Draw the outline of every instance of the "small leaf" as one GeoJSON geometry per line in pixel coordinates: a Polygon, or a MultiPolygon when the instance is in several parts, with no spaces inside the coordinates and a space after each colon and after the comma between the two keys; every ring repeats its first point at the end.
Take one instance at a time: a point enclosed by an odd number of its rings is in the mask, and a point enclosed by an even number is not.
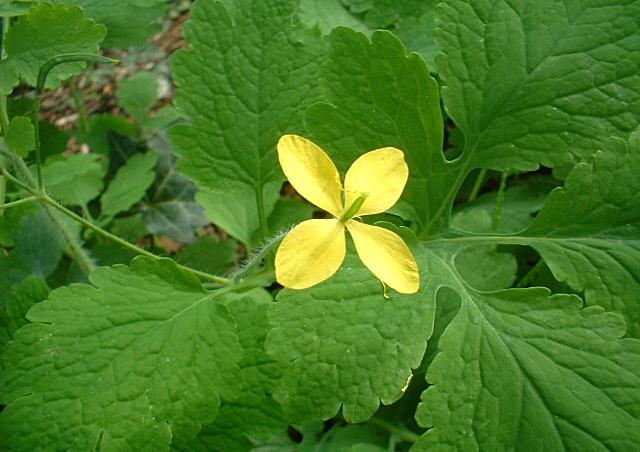
{"type": "Polygon", "coordinates": [[[176,261],[186,266],[212,274],[222,274],[228,271],[233,263],[238,259],[238,255],[237,251],[238,243],[232,239],[221,240],[217,235],[206,235],[195,240],[190,244],[179,251],[174,257],[176,261]]]}
{"type": "Polygon", "coordinates": [[[60,231],[46,211],[41,207],[33,212],[22,217],[15,238],[15,246],[12,253],[31,269],[31,273],[45,279],[51,274],[62,257],[66,244],[60,231]]]}
{"type": "Polygon", "coordinates": [[[150,233],[157,235],[165,235],[183,243],[191,243],[195,237],[195,232],[197,228],[207,225],[209,221],[204,215],[202,206],[195,202],[194,197],[196,190],[195,185],[179,173],[176,167],[176,159],[172,154],[165,134],[160,133],[149,143],[159,154],[159,159],[156,168],[157,177],[148,202],[144,204],[142,208],[144,222],[150,233]]]}
{"type": "Polygon", "coordinates": [[[103,180],[106,171],[100,162],[101,156],[94,154],[85,154],[77,153],[68,158],[60,156],[48,160],[42,169],[43,178],[47,191],[53,196],[70,205],[83,206],[100,194],[104,185],[103,180]]]}
{"type": "Polygon", "coordinates": [[[5,138],[6,143],[19,157],[25,157],[36,147],[35,142],[35,128],[28,117],[21,116],[17,116],[11,119],[5,138]]]}
{"type": "Polygon", "coordinates": [[[146,120],[149,114],[150,109],[157,100],[159,87],[157,79],[154,75],[148,72],[138,72],[128,78],[122,81],[116,91],[116,95],[120,104],[124,109],[128,113],[140,123],[146,120]]]}
{"type": "Polygon", "coordinates": [[[158,154],[154,152],[148,152],[145,154],[139,153],[130,158],[118,171],[104,193],[101,197],[101,211],[102,215],[108,218],[112,218],[119,213],[127,210],[141,200],[147,190],[152,184],[155,178],[154,168],[158,158],[158,154]]]}
{"type": "MultiPolygon", "coordinates": [[[[6,64],[31,86],[35,86],[39,68],[49,59],[59,54],[83,52],[88,53],[94,53],[98,51],[99,45],[106,33],[105,27],[85,18],[81,9],[76,7],[69,8],[63,5],[52,5],[48,3],[41,3],[36,7],[31,9],[27,15],[21,16],[9,30],[5,39],[5,45],[7,56],[6,64]]],[[[62,80],[80,72],[86,67],[85,63],[67,63],[56,66],[48,75],[46,88],[57,88],[62,80]]]]}
{"type": "Polygon", "coordinates": [[[161,29],[161,20],[167,7],[167,2],[163,0],[141,0],[122,2],[118,2],[90,0],[64,0],[65,5],[73,6],[79,6],[85,11],[86,15],[97,22],[105,25],[108,31],[104,44],[105,48],[120,48],[125,49],[132,46],[142,46],[146,39],[161,29]]]}

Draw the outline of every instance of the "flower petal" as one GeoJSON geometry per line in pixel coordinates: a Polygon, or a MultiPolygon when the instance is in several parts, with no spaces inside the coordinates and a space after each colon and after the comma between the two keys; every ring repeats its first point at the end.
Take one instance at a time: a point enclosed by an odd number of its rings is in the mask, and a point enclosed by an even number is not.
{"type": "Polygon", "coordinates": [[[344,225],[336,219],[315,219],[302,222],[289,232],[282,242],[276,254],[275,261],[276,279],[282,286],[294,289],[303,289],[314,285],[327,279],[335,273],[343,262],[346,252],[344,225]]]}
{"type": "Polygon", "coordinates": [[[352,220],[345,223],[354,241],[357,253],[363,262],[377,278],[400,293],[416,293],[419,288],[419,274],[417,265],[414,257],[404,241],[396,234],[386,229],[352,220]]]}
{"type": "Polygon", "coordinates": [[[342,196],[342,187],[339,174],[332,160],[321,148],[305,138],[295,135],[283,135],[277,145],[279,161],[284,173],[297,192],[313,204],[337,217],[341,215],[343,209],[342,196]]]}
{"type": "Polygon", "coordinates": [[[363,194],[368,196],[355,216],[366,215],[384,212],[393,206],[401,196],[408,178],[408,167],[405,161],[403,152],[393,147],[387,147],[371,151],[361,156],[354,162],[346,173],[345,182],[345,188],[346,196],[345,209],[349,208],[356,199],[363,194]]]}

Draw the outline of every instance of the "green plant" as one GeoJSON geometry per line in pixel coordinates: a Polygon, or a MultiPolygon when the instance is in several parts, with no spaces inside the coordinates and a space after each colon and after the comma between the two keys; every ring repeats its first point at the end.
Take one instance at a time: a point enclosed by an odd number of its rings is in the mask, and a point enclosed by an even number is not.
{"type": "Polygon", "coordinates": [[[451,0],[439,2],[368,0],[197,0],[183,32],[189,46],[172,57],[172,75],[177,87],[175,109],[153,111],[159,92],[151,74],[135,74],[119,86],[117,100],[134,121],[111,115],[86,115],[75,97],[83,122],[71,133],[91,151],[64,156],[59,143],[66,135],[38,115],[42,91],[59,87],[103,57],[96,54],[105,35],[109,47],[143,41],[150,32],[108,22],[131,14],[125,6],[109,2],[13,2],[1,7],[5,56],[0,65],[1,180],[0,255],[0,404],[0,444],[6,450],[511,450],[636,450],[640,445],[640,161],[640,2],[451,0]],[[412,295],[388,292],[356,257],[351,243],[338,274],[306,290],[281,290],[274,285],[273,256],[284,231],[317,212],[285,187],[275,147],[282,134],[306,135],[325,149],[342,174],[362,153],[388,145],[403,150],[410,176],[400,201],[387,213],[365,217],[366,221],[392,230],[410,246],[420,269],[420,291],[412,295]],[[160,246],[168,236],[182,248],[177,252],[160,246]]]}

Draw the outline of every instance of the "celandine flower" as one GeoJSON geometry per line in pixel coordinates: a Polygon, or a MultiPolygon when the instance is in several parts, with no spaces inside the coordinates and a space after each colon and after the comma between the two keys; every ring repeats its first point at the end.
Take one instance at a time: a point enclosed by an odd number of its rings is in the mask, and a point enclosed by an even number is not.
{"type": "Polygon", "coordinates": [[[359,157],[347,171],[344,182],[344,190],[336,167],[327,154],[311,141],[297,135],[284,135],[278,142],[278,155],[281,166],[290,183],[300,194],[318,207],[333,215],[333,219],[315,219],[304,221],[291,230],[280,245],[275,258],[276,278],[281,285],[294,289],[303,289],[324,281],[335,273],[343,262],[346,252],[345,227],[351,234],[359,257],[375,276],[385,284],[402,293],[416,293],[419,287],[419,275],[416,262],[408,247],[401,238],[389,230],[360,222],[358,217],[384,212],[393,206],[401,195],[408,177],[408,168],[402,151],[389,147],[374,150],[359,157]]]}

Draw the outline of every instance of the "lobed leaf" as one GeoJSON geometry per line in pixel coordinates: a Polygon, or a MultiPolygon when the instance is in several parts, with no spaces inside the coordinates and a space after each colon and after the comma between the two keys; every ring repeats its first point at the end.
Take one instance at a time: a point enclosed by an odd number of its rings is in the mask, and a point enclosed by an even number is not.
{"type": "MultiPolygon", "coordinates": [[[[278,139],[284,132],[297,133],[302,132],[302,111],[318,97],[317,65],[323,54],[319,32],[306,30],[294,20],[297,2],[291,0],[241,0],[228,9],[219,1],[198,2],[193,7],[191,20],[183,29],[191,50],[177,52],[172,60],[175,80],[177,85],[176,107],[191,123],[172,128],[171,140],[176,153],[182,158],[180,165],[181,172],[194,181],[200,190],[198,198],[210,219],[219,224],[224,223],[224,211],[241,209],[258,219],[258,202],[265,206],[263,190],[269,182],[279,184],[284,180],[277,161],[275,146],[278,139]]],[[[237,237],[246,242],[247,237],[237,237]]]]}
{"type": "Polygon", "coordinates": [[[123,2],[116,2],[100,0],[62,0],[63,3],[69,6],[79,6],[84,10],[87,16],[106,26],[108,32],[105,39],[104,46],[108,48],[127,48],[131,46],[140,46],[152,35],[161,29],[161,21],[168,4],[163,0],[139,0],[123,2]]]}
{"type": "Polygon", "coordinates": [[[550,295],[546,288],[514,289],[492,292],[480,292],[468,286],[453,269],[456,246],[445,245],[440,247],[423,247],[420,254],[428,265],[434,287],[445,286],[454,289],[460,297],[461,305],[439,340],[439,352],[427,372],[427,379],[431,386],[424,393],[416,417],[421,426],[432,427],[413,448],[418,451],[444,447],[456,450],[633,450],[640,442],[640,340],[622,338],[626,326],[619,315],[605,312],[599,307],[582,308],[581,299],[571,295],[550,295]]]}
{"type": "MultiPolygon", "coordinates": [[[[341,406],[344,418],[349,422],[361,422],[372,416],[381,402],[388,404],[398,399],[411,376],[411,369],[418,367],[432,329],[434,306],[431,295],[422,292],[410,296],[393,293],[390,299],[384,298],[382,286],[359,261],[354,254],[350,254],[337,274],[325,282],[306,290],[282,290],[277,297],[277,303],[272,305],[269,316],[274,328],[267,335],[266,350],[273,358],[287,365],[276,397],[282,404],[289,418],[298,421],[328,419],[336,415],[341,406]]],[[[425,288],[430,275],[423,273],[421,283],[425,288]]],[[[423,269],[424,263],[418,262],[423,269]]]]}
{"type": "Polygon", "coordinates": [[[590,1],[560,2],[553,0],[530,2],[515,2],[504,0],[446,0],[441,3],[437,36],[441,53],[436,60],[443,82],[442,94],[447,113],[464,132],[468,165],[507,171],[527,171],[537,169],[540,164],[551,167],[572,162],[589,160],[596,150],[601,148],[608,137],[625,137],[637,127],[640,116],[640,41],[636,38],[640,29],[640,3],[633,1],[590,1]]]}
{"type": "Polygon", "coordinates": [[[564,187],[554,190],[548,198],[542,210],[533,223],[523,234],[531,245],[539,252],[557,279],[566,282],[575,290],[584,291],[586,301],[623,314],[628,321],[628,334],[634,337],[640,337],[640,300],[638,296],[640,289],[640,209],[637,204],[640,186],[640,133],[633,133],[628,143],[618,140],[612,140],[607,147],[607,151],[596,153],[592,164],[578,164],[568,177],[564,187]]]}
{"type": "MultiPolygon", "coordinates": [[[[68,53],[96,53],[106,33],[105,27],[85,18],[81,9],[43,2],[30,10],[28,14],[20,17],[7,33],[5,39],[5,46],[7,57],[0,65],[0,77],[3,93],[8,95],[18,82],[17,75],[31,86],[35,86],[39,68],[49,59],[59,54],[68,53]]],[[[66,63],[57,66],[48,73],[46,88],[57,88],[62,80],[80,72],[85,68],[86,63],[66,63]]]]}
{"type": "Polygon", "coordinates": [[[268,356],[264,349],[264,341],[271,327],[267,316],[268,308],[274,299],[265,291],[258,289],[245,295],[227,296],[223,301],[230,311],[236,321],[239,340],[243,350],[243,357],[239,363],[242,379],[242,390],[239,396],[231,402],[224,402],[220,408],[220,414],[212,424],[205,425],[195,439],[187,444],[182,445],[177,449],[188,451],[232,450],[250,450],[255,443],[269,439],[273,432],[285,431],[288,425],[283,415],[282,409],[272,396],[279,384],[284,368],[283,364],[268,356]]]}
{"type": "Polygon", "coordinates": [[[77,450],[99,449],[104,450],[168,450],[172,438],[187,439],[195,436],[203,423],[211,422],[216,416],[221,397],[234,397],[240,390],[240,371],[238,367],[241,351],[233,320],[226,309],[216,302],[217,293],[205,291],[195,277],[180,270],[169,260],[152,261],[146,258],[136,258],[129,267],[120,265],[96,269],[90,276],[91,285],[77,284],[55,290],[46,301],[33,307],[27,314],[32,323],[19,330],[3,354],[4,371],[0,379],[1,400],[7,406],[0,415],[0,441],[3,449],[20,450],[54,449],[77,450]]]}
{"type": "Polygon", "coordinates": [[[329,57],[322,69],[326,95],[330,103],[318,103],[309,108],[306,115],[306,124],[316,141],[329,153],[343,173],[358,156],[379,147],[392,146],[402,149],[410,169],[409,180],[400,201],[392,210],[415,222],[417,231],[435,230],[444,226],[441,209],[451,181],[450,173],[457,167],[445,161],[442,151],[443,139],[443,125],[440,111],[438,87],[422,58],[415,54],[407,54],[400,41],[388,32],[375,32],[370,43],[365,36],[345,28],[337,28],[329,37],[329,57]]]}

